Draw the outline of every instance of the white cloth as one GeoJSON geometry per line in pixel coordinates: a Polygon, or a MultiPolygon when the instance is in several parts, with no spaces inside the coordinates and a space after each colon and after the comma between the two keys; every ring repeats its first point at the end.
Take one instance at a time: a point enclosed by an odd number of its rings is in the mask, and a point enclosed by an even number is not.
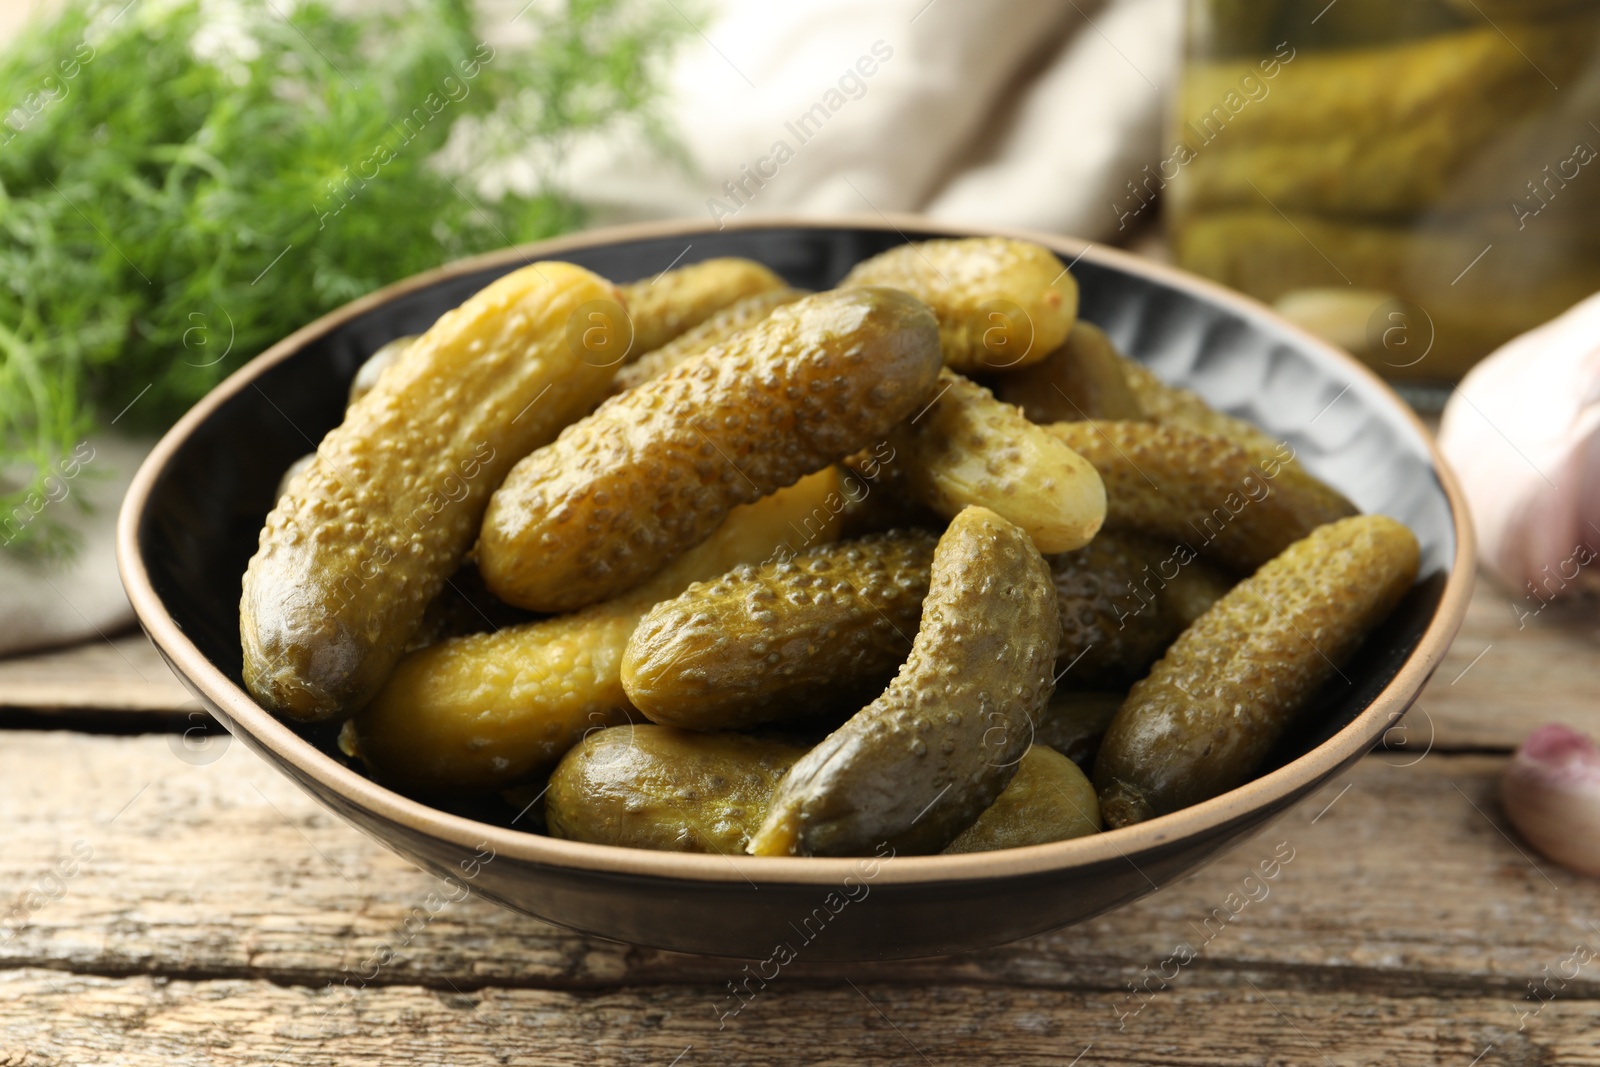
{"type": "MultiPolygon", "coordinates": [[[[553,166],[556,177],[604,223],[685,216],[712,220],[786,214],[817,215],[908,211],[975,226],[1024,226],[1103,240],[1120,237],[1117,208],[1143,167],[1160,159],[1161,122],[1179,67],[1183,0],[871,0],[823,0],[781,6],[763,0],[722,0],[702,34],[683,45],[671,72],[667,122],[688,158],[674,163],[641,137],[584,140],[553,166]]],[[[553,165],[547,159],[491,177],[488,185],[527,188],[553,165]]]]}
{"type": "Polygon", "coordinates": [[[45,502],[36,510],[25,508],[11,517],[12,521],[58,520],[76,534],[77,553],[67,562],[52,564],[23,558],[11,552],[0,551],[0,656],[105,636],[132,625],[134,617],[118,575],[115,551],[115,529],[119,505],[138,467],[154,441],[104,434],[93,436],[56,468],[62,472],[49,494],[57,499],[45,502]]]}

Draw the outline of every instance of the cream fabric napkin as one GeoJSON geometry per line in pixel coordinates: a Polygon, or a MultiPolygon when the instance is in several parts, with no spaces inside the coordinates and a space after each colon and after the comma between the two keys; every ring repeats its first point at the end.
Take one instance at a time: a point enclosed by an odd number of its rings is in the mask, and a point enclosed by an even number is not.
{"type": "Polygon", "coordinates": [[[1178,70],[1183,0],[873,0],[818,0],[785,6],[759,0],[722,0],[702,34],[685,45],[671,73],[668,119],[688,158],[675,164],[639,137],[594,139],[576,145],[563,160],[528,160],[491,178],[489,185],[531,186],[537,173],[552,173],[607,222],[683,217],[713,221],[769,215],[916,212],[963,224],[1032,227],[1105,241],[1119,238],[1118,203],[1125,211],[1129,183],[1160,156],[1162,116],[1178,70]]]}

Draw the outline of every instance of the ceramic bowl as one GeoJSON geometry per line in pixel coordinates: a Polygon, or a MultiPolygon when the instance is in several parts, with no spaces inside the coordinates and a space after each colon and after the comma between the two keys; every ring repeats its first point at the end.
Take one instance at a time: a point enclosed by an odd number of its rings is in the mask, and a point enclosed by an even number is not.
{"type": "Polygon", "coordinates": [[[673,854],[562,841],[442,811],[385,789],[339,755],[331,731],[282,723],[253,701],[240,682],[239,585],[283,470],[341,421],[349,383],[364,358],[393,337],[418,332],[496,277],[536,259],[569,259],[620,283],[712,256],[743,256],[762,261],[799,287],[827,289],[860,260],[907,240],[969,234],[925,219],[875,217],[824,221],[762,221],[724,227],[677,224],[602,230],[471,259],[392,285],[305,326],[240,369],[184,417],[160,442],[136,476],[120,517],[119,552],[124,583],[145,630],[180,678],[228,729],[330,810],[426,870],[455,878],[490,900],[563,926],[616,940],[674,950],[767,960],[785,944],[800,958],[858,960],[937,955],[990,946],[1090,918],[1172,882],[1278,816],[1370,750],[1407,709],[1441,660],[1462,619],[1473,579],[1474,546],[1460,493],[1422,425],[1387,386],[1355,360],[1279,319],[1262,306],[1208,282],[1121,252],[1042,234],[1016,234],[1053,248],[1079,279],[1082,317],[1103,327],[1126,353],[1292,444],[1304,464],[1366,510],[1387,513],[1413,529],[1423,546],[1422,577],[1402,604],[1253,782],[1213,799],[1137,826],[1066,842],[986,854],[858,860],[673,854]]]}

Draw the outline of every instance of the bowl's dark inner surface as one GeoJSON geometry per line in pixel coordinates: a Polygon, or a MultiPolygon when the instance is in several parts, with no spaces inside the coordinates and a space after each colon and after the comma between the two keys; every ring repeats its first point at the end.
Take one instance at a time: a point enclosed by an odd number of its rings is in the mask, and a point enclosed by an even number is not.
{"type": "MultiPolygon", "coordinates": [[[[1174,382],[1193,388],[1221,409],[1250,419],[1291,444],[1303,463],[1347,494],[1364,511],[1382,511],[1409,525],[1423,545],[1423,578],[1391,620],[1329,686],[1323,700],[1275,754],[1274,767],[1306,752],[1351,721],[1391,679],[1418,643],[1437,606],[1455,547],[1447,496],[1433,474],[1427,448],[1415,429],[1385,404],[1382,392],[1321,352],[1307,349],[1268,317],[1248,318],[1189,293],[1084,257],[1071,268],[1081,287],[1081,317],[1104,327],[1121,348],[1174,382]]],[[[342,420],[348,386],[363,359],[394,337],[423,332],[438,316],[520,263],[505,266],[460,276],[367,311],[318,337],[231,397],[184,441],[155,486],[137,536],[151,581],[170,615],[206,657],[242,687],[238,612],[241,581],[283,470],[342,420]]],[[[619,282],[649,277],[668,267],[717,256],[746,256],[767,264],[795,285],[820,290],[834,285],[856,262],[899,243],[941,235],[883,230],[775,226],[677,237],[639,239],[570,252],[561,256],[619,282]]],[[[337,759],[330,732],[317,730],[307,738],[337,759]]]]}

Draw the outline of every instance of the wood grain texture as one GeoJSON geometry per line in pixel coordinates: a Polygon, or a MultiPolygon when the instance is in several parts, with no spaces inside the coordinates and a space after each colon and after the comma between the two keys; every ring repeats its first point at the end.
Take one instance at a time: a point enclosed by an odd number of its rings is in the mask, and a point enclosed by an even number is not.
{"type": "Polygon", "coordinates": [[[87,710],[124,712],[179,711],[202,707],[173,675],[156,650],[141,632],[131,632],[63,648],[19,657],[0,658],[0,709],[25,709],[60,713],[87,710]]]}
{"type": "Polygon", "coordinates": [[[771,988],[720,1030],[711,986],[616,990],[593,995],[534,989],[497,989],[465,994],[401,987],[370,990],[346,1002],[328,991],[243,980],[173,981],[145,978],[122,981],[33,970],[0,975],[0,1064],[48,1067],[73,1064],[340,1067],[351,1064],[551,1065],[844,1064],[864,1063],[1068,1065],[1203,1064],[1419,1067],[1440,1064],[1597,1064],[1600,1002],[1557,999],[1519,1033],[1517,1016],[1495,997],[1392,997],[1356,992],[1287,994],[1275,987],[1273,972],[1241,970],[1188,983],[1158,995],[1139,1018],[1119,1020],[1097,992],[1072,989],[1007,989],[957,984],[922,990],[880,984],[867,977],[826,987],[796,983],[771,988]]]}
{"type": "Polygon", "coordinates": [[[407,931],[406,921],[440,885],[317,807],[240,744],[194,754],[169,737],[89,737],[72,733],[10,732],[0,748],[0,814],[8,828],[0,873],[9,919],[0,915],[1,1063],[273,1063],[337,1063],[368,1055],[390,1062],[665,1063],[691,1044],[695,1062],[848,1062],[871,1056],[921,1063],[863,993],[935,1062],[965,1062],[983,1048],[1023,1063],[1067,1062],[1091,1041],[1097,1050],[1083,1062],[1323,1063],[1296,1027],[1339,1064],[1467,1062],[1490,1041],[1523,1057],[1484,1062],[1580,1062],[1584,1029],[1600,1023],[1600,958],[1583,969],[1519,1035],[1527,982],[1557,969],[1578,942],[1600,949],[1600,885],[1529,859],[1504,825],[1493,796],[1503,757],[1472,755],[1378,753],[1260,834],[1184,882],[1087,924],[966,957],[871,965],[792,964],[718,1033],[718,1016],[739,1004],[726,985],[744,978],[743,964],[613,945],[466,899],[407,931]],[[1245,875],[1286,846],[1294,853],[1275,879],[1246,883],[1245,875]],[[1258,897],[1227,919],[1229,893],[1258,897]],[[1196,958],[1173,966],[1180,945],[1196,958]]]}
{"type": "Polygon", "coordinates": [[[1560,721],[1592,736],[1600,736],[1600,700],[1596,699],[1594,666],[1600,654],[1600,616],[1591,600],[1545,606],[1531,594],[1519,598],[1481,573],[1460,634],[1412,712],[1415,738],[1425,737],[1428,720],[1433,722],[1437,744],[1446,748],[1514,748],[1535,727],[1545,722],[1560,721]]]}

